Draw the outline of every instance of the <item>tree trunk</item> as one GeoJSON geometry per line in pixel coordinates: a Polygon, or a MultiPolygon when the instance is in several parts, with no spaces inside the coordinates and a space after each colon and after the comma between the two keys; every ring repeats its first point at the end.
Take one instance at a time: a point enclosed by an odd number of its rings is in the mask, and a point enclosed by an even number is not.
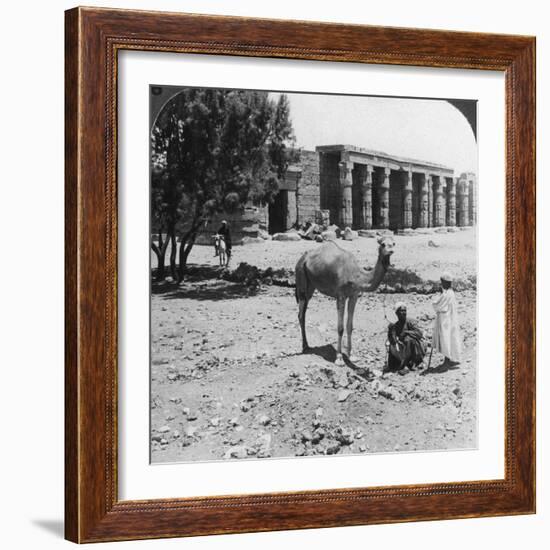
{"type": "Polygon", "coordinates": [[[177,266],[176,268],[177,248],[177,242],[176,235],[174,230],[172,230],[170,236],[171,247],[170,258],[170,265],[171,275],[174,281],[178,280],[177,266]]]}
{"type": "Polygon", "coordinates": [[[156,281],[163,281],[165,277],[165,258],[167,247],[169,240],[167,237],[166,241],[163,241],[161,233],[159,233],[159,246],[156,245],[152,239],[151,242],[151,249],[155,252],[157,259],[157,263],[158,265],[156,275],[156,281]]]}
{"type": "Polygon", "coordinates": [[[178,282],[183,281],[186,270],[187,260],[195,241],[199,227],[195,227],[191,230],[181,239],[179,253],[179,259],[178,282]]]}

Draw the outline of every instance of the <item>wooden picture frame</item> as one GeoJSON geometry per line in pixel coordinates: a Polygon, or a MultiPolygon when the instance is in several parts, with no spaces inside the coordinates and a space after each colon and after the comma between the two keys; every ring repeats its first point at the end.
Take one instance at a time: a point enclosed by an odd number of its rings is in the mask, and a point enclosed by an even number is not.
{"type": "Polygon", "coordinates": [[[535,41],[534,37],[274,20],[85,8],[66,11],[66,169],[66,250],[65,263],[66,307],[65,398],[66,478],[65,511],[66,538],[75,542],[89,542],[307,528],[535,513],[535,41]],[[120,501],[117,492],[117,134],[117,53],[126,49],[185,53],[214,54],[414,66],[465,68],[504,72],[506,92],[506,225],[505,478],[470,482],[264,494],[135,501],[120,501]]]}

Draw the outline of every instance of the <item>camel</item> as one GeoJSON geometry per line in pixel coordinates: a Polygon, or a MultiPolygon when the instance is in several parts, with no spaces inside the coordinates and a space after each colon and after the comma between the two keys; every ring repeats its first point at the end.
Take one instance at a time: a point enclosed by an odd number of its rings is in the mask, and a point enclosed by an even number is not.
{"type": "Polygon", "coordinates": [[[305,252],[298,261],[296,265],[296,299],[299,305],[299,311],[298,316],[301,330],[303,351],[305,353],[309,350],[305,327],[306,312],[309,301],[316,289],[328,296],[336,298],[338,319],[338,337],[336,365],[341,367],[344,363],[342,356],[342,340],[344,329],[344,317],[346,301],[348,305],[347,330],[347,347],[348,357],[351,362],[356,361],[352,356],[352,338],[354,310],[359,296],[364,292],[372,292],[377,289],[385,275],[390,263],[390,258],[394,251],[395,244],[392,237],[380,237],[378,241],[378,259],[374,269],[369,272],[361,267],[353,254],[343,249],[333,241],[329,241],[323,244],[318,248],[305,252]]]}

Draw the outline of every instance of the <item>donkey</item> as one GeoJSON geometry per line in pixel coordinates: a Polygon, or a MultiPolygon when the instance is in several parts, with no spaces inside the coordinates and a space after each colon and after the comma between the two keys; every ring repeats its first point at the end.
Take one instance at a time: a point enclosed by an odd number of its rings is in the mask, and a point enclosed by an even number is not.
{"type": "Polygon", "coordinates": [[[219,234],[213,235],[215,250],[216,248],[216,254],[219,258],[219,265],[223,267],[227,265],[226,243],[223,236],[219,234]]]}

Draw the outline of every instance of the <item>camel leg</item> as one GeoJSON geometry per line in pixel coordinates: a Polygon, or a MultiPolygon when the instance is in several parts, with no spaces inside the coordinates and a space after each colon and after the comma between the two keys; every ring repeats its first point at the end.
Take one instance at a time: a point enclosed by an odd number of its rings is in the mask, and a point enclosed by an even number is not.
{"type": "Polygon", "coordinates": [[[349,298],[348,303],[347,331],[347,348],[348,358],[352,363],[356,362],[356,358],[352,356],[352,343],[353,321],[354,311],[358,298],[357,296],[353,296],[349,298]]]}
{"type": "Polygon", "coordinates": [[[298,317],[301,330],[302,338],[302,352],[305,353],[309,350],[306,334],[305,323],[306,313],[308,304],[308,300],[304,298],[300,298],[299,303],[299,308],[298,317]]]}
{"type": "Polygon", "coordinates": [[[342,356],[342,340],[344,329],[344,318],[346,298],[338,297],[337,300],[338,329],[337,357],[335,363],[336,366],[343,366],[344,362],[342,356]]]}

